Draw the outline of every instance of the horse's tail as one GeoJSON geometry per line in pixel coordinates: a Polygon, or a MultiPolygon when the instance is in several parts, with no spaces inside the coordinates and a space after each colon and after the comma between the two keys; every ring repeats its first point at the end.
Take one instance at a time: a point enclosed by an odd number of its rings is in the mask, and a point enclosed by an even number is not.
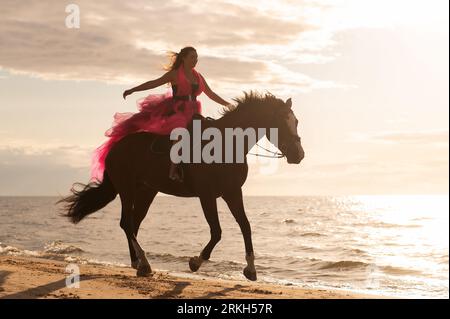
{"type": "Polygon", "coordinates": [[[72,186],[71,191],[73,194],[58,201],[57,203],[64,203],[67,205],[63,208],[65,212],[63,216],[67,217],[75,224],[81,221],[85,217],[99,210],[104,207],[116,197],[117,193],[108,175],[105,170],[103,177],[103,181],[101,182],[94,181],[87,184],[76,183],[72,186]],[[79,185],[84,188],[79,191],[74,189],[75,185],[79,185]]]}

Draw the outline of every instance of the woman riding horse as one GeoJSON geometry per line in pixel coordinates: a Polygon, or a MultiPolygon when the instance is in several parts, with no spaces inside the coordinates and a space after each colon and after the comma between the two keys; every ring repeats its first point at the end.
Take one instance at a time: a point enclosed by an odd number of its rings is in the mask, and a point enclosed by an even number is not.
{"type": "MultiPolygon", "coordinates": [[[[130,113],[115,113],[114,118],[114,125],[104,134],[110,138],[95,150],[92,158],[91,179],[102,180],[106,157],[113,146],[126,135],[138,132],[149,132],[162,135],[169,134],[174,128],[187,126],[194,114],[201,114],[201,104],[196,97],[203,92],[212,100],[229,108],[231,104],[224,100],[211,90],[203,76],[194,69],[199,59],[194,47],[185,47],[178,53],[172,53],[173,63],[168,67],[168,71],[164,75],[157,79],[149,81],[126,91],[122,94],[124,99],[131,93],[152,89],[168,83],[172,84],[172,91],[162,95],[151,94],[137,103],[140,112],[134,114],[130,113]]],[[[176,164],[172,162],[169,171],[169,178],[181,182],[182,178],[178,172],[176,164]]]]}

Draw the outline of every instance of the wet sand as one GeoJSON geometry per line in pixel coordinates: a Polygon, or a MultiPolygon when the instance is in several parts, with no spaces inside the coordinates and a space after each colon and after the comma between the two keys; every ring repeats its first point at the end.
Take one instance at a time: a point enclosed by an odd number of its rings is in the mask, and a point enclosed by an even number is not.
{"type": "Polygon", "coordinates": [[[80,265],[80,288],[66,288],[66,267],[69,263],[41,258],[10,256],[0,256],[0,299],[7,298],[19,299],[54,298],[58,299],[65,298],[99,299],[110,298],[114,299],[123,298],[131,298],[135,299],[150,298],[155,299],[160,298],[167,299],[174,298],[197,299],[222,298],[239,299],[243,298],[266,299],[343,299],[366,298],[380,298],[380,296],[363,295],[350,292],[319,289],[311,289],[246,281],[235,281],[218,279],[186,278],[165,272],[155,271],[150,277],[140,278],[136,277],[134,269],[123,267],[99,265],[80,265]]]}

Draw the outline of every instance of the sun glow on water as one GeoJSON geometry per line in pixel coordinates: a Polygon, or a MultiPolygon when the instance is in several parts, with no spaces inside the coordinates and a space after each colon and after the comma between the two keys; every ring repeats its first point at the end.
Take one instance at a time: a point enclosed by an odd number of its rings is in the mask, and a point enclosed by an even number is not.
{"type": "MultiPolygon", "coordinates": [[[[368,235],[365,243],[369,248],[375,265],[395,265],[395,271],[387,276],[385,280],[395,280],[395,276],[404,271],[412,274],[408,276],[412,286],[423,287],[441,281],[446,281],[448,287],[448,279],[441,275],[448,272],[449,236],[449,197],[445,195],[401,195],[399,196],[357,196],[351,198],[361,210],[361,214],[365,215],[362,220],[365,224],[364,230],[368,235]],[[419,276],[413,276],[414,271],[419,276]]],[[[393,268],[387,267],[383,270],[388,272],[393,268]]]]}

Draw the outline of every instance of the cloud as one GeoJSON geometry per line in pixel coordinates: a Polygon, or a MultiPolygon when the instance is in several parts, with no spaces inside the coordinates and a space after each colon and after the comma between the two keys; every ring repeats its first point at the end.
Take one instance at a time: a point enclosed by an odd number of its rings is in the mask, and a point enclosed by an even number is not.
{"type": "Polygon", "coordinates": [[[99,80],[97,81],[127,83],[146,80],[162,75],[162,66],[166,61],[165,50],[177,50],[186,45],[195,45],[200,55],[198,69],[205,72],[221,87],[238,86],[242,83],[257,89],[264,87],[270,82],[275,90],[289,87],[297,91],[340,86],[331,81],[315,79],[290,69],[282,62],[326,63],[334,59],[336,54],[319,53],[323,48],[333,44],[329,39],[329,33],[322,39],[320,30],[303,19],[292,18],[308,15],[303,10],[321,7],[320,3],[305,1],[296,2],[286,1],[285,5],[273,6],[266,2],[243,5],[229,1],[206,1],[201,6],[185,1],[139,1],[129,2],[109,1],[95,2],[83,0],[77,1],[81,15],[81,29],[67,29],[64,23],[66,16],[64,3],[47,0],[19,2],[8,0],[2,2],[0,44],[0,67],[13,73],[32,75],[46,79],[99,80]],[[291,8],[291,15],[282,15],[281,9],[291,8]]]}
{"type": "Polygon", "coordinates": [[[395,132],[385,133],[373,136],[373,140],[397,143],[440,143],[438,144],[444,143],[448,144],[449,140],[449,130],[432,130],[430,131],[421,131],[399,132],[395,132]]]}
{"type": "Polygon", "coordinates": [[[376,133],[373,134],[357,133],[352,134],[351,140],[360,142],[362,141],[378,143],[399,144],[417,144],[426,146],[429,145],[433,145],[448,146],[449,142],[449,131],[444,129],[445,130],[432,130],[410,131],[392,131],[376,133]]]}
{"type": "Polygon", "coordinates": [[[14,142],[10,141],[10,143],[0,145],[0,195],[5,196],[25,195],[30,196],[68,194],[71,185],[75,182],[80,182],[87,183],[89,180],[89,162],[91,149],[88,147],[82,147],[74,145],[51,144],[41,145],[27,141],[18,141],[14,142]]]}
{"type": "Polygon", "coordinates": [[[53,143],[41,144],[25,140],[10,140],[8,141],[3,141],[0,145],[0,164],[3,169],[15,166],[21,166],[34,167],[37,169],[42,166],[47,166],[60,165],[73,168],[85,168],[90,164],[89,159],[94,148],[90,147],[74,145],[68,145],[53,143]]]}

